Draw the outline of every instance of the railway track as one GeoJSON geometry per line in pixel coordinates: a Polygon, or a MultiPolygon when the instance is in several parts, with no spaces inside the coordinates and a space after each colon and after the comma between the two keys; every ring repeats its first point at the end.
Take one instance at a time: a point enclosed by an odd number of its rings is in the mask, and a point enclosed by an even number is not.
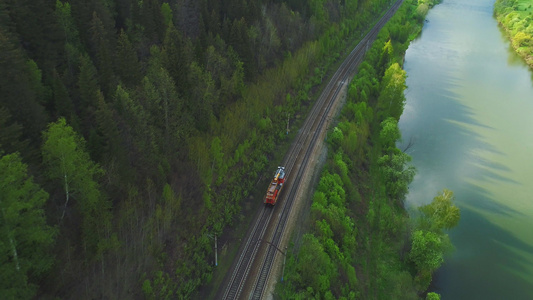
{"type": "Polygon", "coordinates": [[[240,252],[237,262],[232,269],[231,276],[224,290],[222,299],[238,299],[243,298],[260,299],[264,296],[264,292],[273,263],[278,252],[284,254],[279,247],[292,206],[294,198],[304,174],[308,171],[309,160],[320,137],[326,129],[327,117],[340,93],[344,84],[348,81],[363,58],[368,46],[376,37],[379,31],[396,11],[404,0],[397,0],[389,9],[346,58],[325,88],[313,107],[289,151],[283,161],[285,168],[287,181],[284,190],[289,192],[278,200],[278,206],[282,205],[279,219],[274,223],[269,225],[275,210],[266,206],[262,207],[258,217],[240,252]],[[261,247],[267,247],[261,264],[254,272],[253,276],[249,276],[258,253],[261,247]],[[268,228],[275,228],[270,242],[263,239],[268,228]],[[252,286],[248,289],[249,295],[242,295],[246,285],[252,286]],[[251,278],[254,282],[249,282],[251,278]]]}

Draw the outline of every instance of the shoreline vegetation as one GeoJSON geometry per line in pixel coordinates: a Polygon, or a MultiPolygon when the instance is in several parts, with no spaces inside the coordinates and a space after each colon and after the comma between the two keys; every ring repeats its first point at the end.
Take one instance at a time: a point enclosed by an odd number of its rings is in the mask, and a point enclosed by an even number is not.
{"type": "Polygon", "coordinates": [[[276,295],[282,299],[357,299],[361,298],[382,299],[441,299],[439,294],[427,291],[432,279],[432,275],[443,263],[445,254],[449,253],[453,248],[445,231],[458,225],[461,211],[453,204],[453,192],[445,189],[437,194],[431,203],[418,208],[416,212],[409,214],[404,207],[405,196],[416,171],[409,163],[411,158],[395,146],[401,135],[397,123],[403,111],[406,72],[401,68],[404,55],[410,42],[420,34],[427,11],[438,2],[419,0],[406,0],[396,14],[381,31],[349,86],[347,101],[339,116],[338,123],[328,134],[328,157],[312,200],[308,232],[294,238],[289,249],[283,282],[276,285],[276,295]]]}
{"type": "Polygon", "coordinates": [[[494,14],[499,24],[505,31],[510,41],[513,48],[524,60],[533,69],[533,5],[531,1],[523,0],[497,0],[494,5],[494,14]]]}

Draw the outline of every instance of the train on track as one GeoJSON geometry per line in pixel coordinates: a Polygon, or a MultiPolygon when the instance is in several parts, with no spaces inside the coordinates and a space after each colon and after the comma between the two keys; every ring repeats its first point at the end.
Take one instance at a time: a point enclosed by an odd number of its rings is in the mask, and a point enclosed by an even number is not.
{"type": "Polygon", "coordinates": [[[278,167],[270,184],[267,190],[265,198],[265,204],[275,205],[280,194],[286,179],[285,167],[279,166],[278,167]]]}

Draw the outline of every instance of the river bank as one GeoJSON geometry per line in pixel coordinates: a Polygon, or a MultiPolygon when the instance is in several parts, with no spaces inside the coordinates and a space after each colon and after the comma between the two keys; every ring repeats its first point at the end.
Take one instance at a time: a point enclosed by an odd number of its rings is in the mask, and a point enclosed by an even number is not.
{"type": "Polygon", "coordinates": [[[443,299],[533,299],[533,204],[531,200],[533,172],[530,154],[533,150],[533,121],[530,116],[533,112],[533,88],[530,69],[510,46],[507,39],[498,28],[498,23],[493,14],[494,0],[446,0],[429,12],[421,37],[412,43],[406,53],[404,69],[407,73],[406,105],[399,125],[405,140],[400,149],[412,141],[412,145],[408,151],[418,172],[410,186],[406,202],[408,207],[416,207],[429,202],[428,195],[445,186],[455,192],[457,205],[461,208],[461,220],[457,228],[450,232],[450,238],[456,249],[436,273],[433,282],[433,291],[440,293],[443,299]]]}
{"type": "MultiPolygon", "coordinates": [[[[327,139],[329,146],[327,164],[316,189],[310,209],[310,230],[289,249],[283,284],[277,284],[276,293],[280,299],[307,298],[326,298],[417,299],[424,295],[434,267],[426,268],[417,263],[417,257],[411,253],[411,235],[414,226],[404,208],[403,200],[414,171],[409,165],[409,157],[395,147],[395,142],[399,137],[399,132],[396,124],[403,110],[405,79],[405,72],[400,68],[405,51],[410,43],[419,33],[431,3],[410,0],[405,2],[397,14],[382,31],[368,52],[348,90],[347,103],[343,109],[337,126],[331,129],[327,139]]],[[[431,199],[436,191],[427,196],[431,199]]]]}
{"type": "Polygon", "coordinates": [[[532,21],[533,11],[533,5],[530,1],[524,0],[513,1],[503,0],[497,0],[494,5],[494,13],[500,25],[505,31],[514,49],[525,61],[533,69],[533,25],[532,21]]]}

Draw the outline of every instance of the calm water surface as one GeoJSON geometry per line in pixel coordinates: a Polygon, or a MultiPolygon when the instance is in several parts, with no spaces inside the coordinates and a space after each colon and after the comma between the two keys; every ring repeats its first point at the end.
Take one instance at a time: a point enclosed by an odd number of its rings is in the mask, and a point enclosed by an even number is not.
{"type": "Polygon", "coordinates": [[[408,151],[418,172],[410,188],[406,205],[413,207],[430,202],[439,190],[448,188],[454,191],[457,205],[461,208],[462,216],[459,226],[449,233],[456,250],[436,274],[432,289],[440,293],[443,299],[533,299],[533,83],[531,71],[511,49],[493,17],[493,0],[445,0],[430,11],[421,37],[412,43],[406,54],[405,68],[408,74],[406,95],[407,101],[400,125],[404,141],[400,147],[405,146],[411,139],[415,143],[408,151]]]}

